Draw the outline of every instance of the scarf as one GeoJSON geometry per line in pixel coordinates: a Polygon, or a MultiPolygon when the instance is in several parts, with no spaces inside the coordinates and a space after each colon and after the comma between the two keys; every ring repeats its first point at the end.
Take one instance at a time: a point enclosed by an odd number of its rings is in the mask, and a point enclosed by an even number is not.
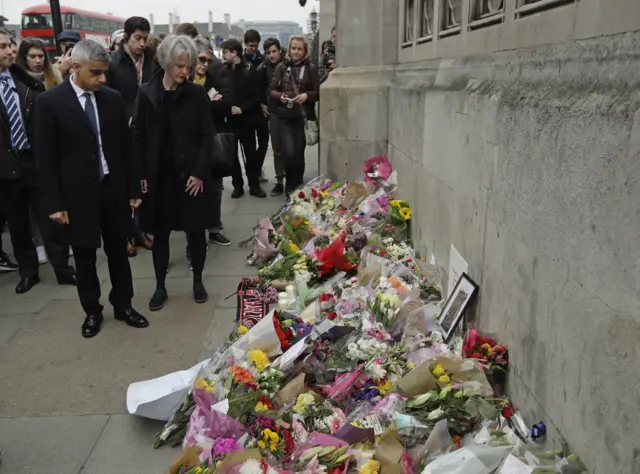
{"type": "Polygon", "coordinates": [[[44,82],[44,72],[40,72],[38,73],[27,70],[28,75],[37,80],[44,82]]]}

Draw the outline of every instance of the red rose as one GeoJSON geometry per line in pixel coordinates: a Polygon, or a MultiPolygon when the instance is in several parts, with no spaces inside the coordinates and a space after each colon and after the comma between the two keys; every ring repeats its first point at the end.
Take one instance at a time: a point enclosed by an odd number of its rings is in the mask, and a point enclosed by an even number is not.
{"type": "Polygon", "coordinates": [[[516,412],[515,407],[510,403],[506,405],[505,405],[502,410],[502,415],[506,418],[510,418],[514,416],[516,412]]]}
{"type": "Polygon", "coordinates": [[[337,317],[338,316],[336,312],[330,312],[328,315],[328,319],[331,320],[335,320],[337,317]]]}
{"type": "Polygon", "coordinates": [[[305,197],[305,196],[304,192],[300,191],[298,194],[298,197],[302,199],[306,198],[305,197]]]}
{"type": "Polygon", "coordinates": [[[318,196],[318,191],[314,188],[311,189],[312,198],[316,199],[318,196]]]}

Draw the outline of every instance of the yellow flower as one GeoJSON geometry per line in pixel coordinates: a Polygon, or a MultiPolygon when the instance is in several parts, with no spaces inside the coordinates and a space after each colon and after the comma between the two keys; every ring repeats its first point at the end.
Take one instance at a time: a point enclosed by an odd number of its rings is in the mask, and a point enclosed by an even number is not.
{"type": "Polygon", "coordinates": [[[272,452],[277,451],[278,447],[277,444],[273,443],[271,443],[269,447],[272,452]]]}
{"type": "Polygon", "coordinates": [[[393,387],[393,383],[392,383],[388,381],[387,382],[383,384],[378,386],[378,388],[383,396],[384,395],[385,395],[387,391],[391,389],[393,387]]]}
{"type": "Polygon", "coordinates": [[[399,212],[401,216],[404,220],[408,220],[412,218],[411,217],[412,212],[410,208],[406,207],[399,209],[399,212]]]}
{"type": "Polygon", "coordinates": [[[196,380],[194,387],[197,389],[203,389],[207,390],[211,392],[212,391],[212,387],[210,385],[206,380],[201,377],[196,380]]]}
{"type": "Polygon", "coordinates": [[[300,414],[304,411],[306,407],[315,403],[315,398],[310,393],[304,393],[306,394],[301,394],[297,397],[295,405],[294,404],[293,410],[295,413],[300,414]]]}
{"type": "Polygon", "coordinates": [[[439,382],[443,384],[449,384],[450,382],[450,378],[447,374],[440,376],[438,379],[439,382]]]}
{"type": "Polygon", "coordinates": [[[240,325],[237,332],[238,332],[238,334],[242,335],[248,332],[248,328],[246,326],[242,325],[240,325]]]}
{"type": "Polygon", "coordinates": [[[300,251],[298,247],[295,243],[291,242],[289,242],[289,246],[292,251],[297,253],[301,252],[300,251]]]}
{"type": "Polygon", "coordinates": [[[258,350],[250,350],[247,354],[248,359],[252,361],[257,369],[261,371],[268,367],[270,363],[267,355],[264,351],[258,350]]]}
{"type": "Polygon", "coordinates": [[[366,464],[361,467],[359,473],[362,474],[378,474],[381,466],[379,462],[374,460],[369,460],[366,464]]]}
{"type": "Polygon", "coordinates": [[[444,367],[443,368],[442,364],[436,364],[433,370],[433,375],[437,378],[441,377],[441,376],[446,374],[444,367]]]}
{"type": "Polygon", "coordinates": [[[266,443],[264,441],[260,440],[259,442],[258,440],[258,446],[263,449],[266,447],[266,443]]]}
{"type": "Polygon", "coordinates": [[[204,470],[200,467],[197,467],[194,472],[194,474],[201,474],[203,471],[204,470]]]}
{"type": "Polygon", "coordinates": [[[321,191],[320,194],[320,196],[324,198],[325,197],[327,197],[329,193],[326,191],[321,191]]]}
{"type": "Polygon", "coordinates": [[[410,370],[413,370],[415,368],[415,364],[414,363],[409,361],[407,364],[407,368],[410,370]]]}
{"type": "Polygon", "coordinates": [[[402,201],[400,200],[391,200],[390,203],[393,206],[397,208],[398,208],[402,205],[402,201]]]}

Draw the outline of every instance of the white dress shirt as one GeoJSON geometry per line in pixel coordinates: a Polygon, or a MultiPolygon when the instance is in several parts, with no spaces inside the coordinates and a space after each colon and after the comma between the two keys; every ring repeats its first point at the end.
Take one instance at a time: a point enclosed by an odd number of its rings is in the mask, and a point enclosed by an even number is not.
{"type": "MultiPolygon", "coordinates": [[[[101,129],[98,111],[97,100],[96,102],[95,94],[92,92],[85,91],[78,87],[74,82],[74,78],[75,77],[71,76],[69,81],[75,92],[77,96],[81,107],[84,111],[85,107],[86,97],[83,95],[87,92],[90,94],[91,100],[94,107],[96,122],[98,127],[98,131],[100,132],[101,129]]],[[[102,143],[101,134],[102,133],[98,133],[98,142],[100,154],[100,159],[101,159],[104,173],[105,177],[109,172],[108,167],[103,150],[102,143]]]]}

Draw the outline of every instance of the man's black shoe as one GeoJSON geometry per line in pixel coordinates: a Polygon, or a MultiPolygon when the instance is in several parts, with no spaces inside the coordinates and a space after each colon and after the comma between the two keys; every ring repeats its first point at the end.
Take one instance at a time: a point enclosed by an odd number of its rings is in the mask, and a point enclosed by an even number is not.
{"type": "Polygon", "coordinates": [[[155,291],[149,303],[149,311],[157,311],[163,308],[165,303],[168,299],[168,295],[166,289],[160,288],[155,290],[155,291]]]}
{"type": "Polygon", "coordinates": [[[207,292],[202,283],[194,283],[193,287],[193,291],[194,301],[197,303],[204,303],[208,300],[208,296],[207,292]]]}
{"type": "Polygon", "coordinates": [[[86,338],[91,338],[98,334],[101,328],[101,325],[103,321],[103,316],[101,312],[97,314],[87,314],[87,315],[82,326],[82,336],[86,338]]]}
{"type": "Polygon", "coordinates": [[[243,195],[244,197],[244,189],[240,188],[233,188],[233,192],[231,194],[231,198],[233,199],[237,199],[242,197],[243,195]]]}
{"type": "Polygon", "coordinates": [[[35,276],[23,277],[15,288],[15,292],[18,294],[22,294],[27,292],[31,290],[34,286],[40,282],[40,279],[38,275],[33,275],[35,276]]]}
{"type": "Polygon", "coordinates": [[[73,273],[63,273],[65,274],[61,274],[57,275],[57,280],[58,284],[62,285],[77,286],[77,282],[76,275],[73,273]]]}
{"type": "Polygon", "coordinates": [[[231,241],[225,237],[225,236],[218,232],[219,233],[209,233],[209,241],[212,243],[222,246],[229,246],[231,245],[231,241]]]}
{"type": "Polygon", "coordinates": [[[270,194],[272,195],[270,196],[278,196],[284,193],[284,187],[282,183],[277,183],[272,190],[270,194]]]}
{"type": "Polygon", "coordinates": [[[18,265],[12,261],[10,257],[5,253],[4,252],[0,252],[0,272],[9,272],[18,270],[18,265]]]}
{"type": "Polygon", "coordinates": [[[146,318],[140,314],[136,312],[133,308],[129,308],[128,310],[122,310],[114,309],[114,316],[116,320],[123,321],[128,325],[132,327],[139,328],[146,328],[149,324],[146,318]]]}
{"type": "Polygon", "coordinates": [[[250,188],[250,195],[260,198],[266,198],[267,196],[263,189],[259,186],[255,186],[255,187],[250,188]]]}

